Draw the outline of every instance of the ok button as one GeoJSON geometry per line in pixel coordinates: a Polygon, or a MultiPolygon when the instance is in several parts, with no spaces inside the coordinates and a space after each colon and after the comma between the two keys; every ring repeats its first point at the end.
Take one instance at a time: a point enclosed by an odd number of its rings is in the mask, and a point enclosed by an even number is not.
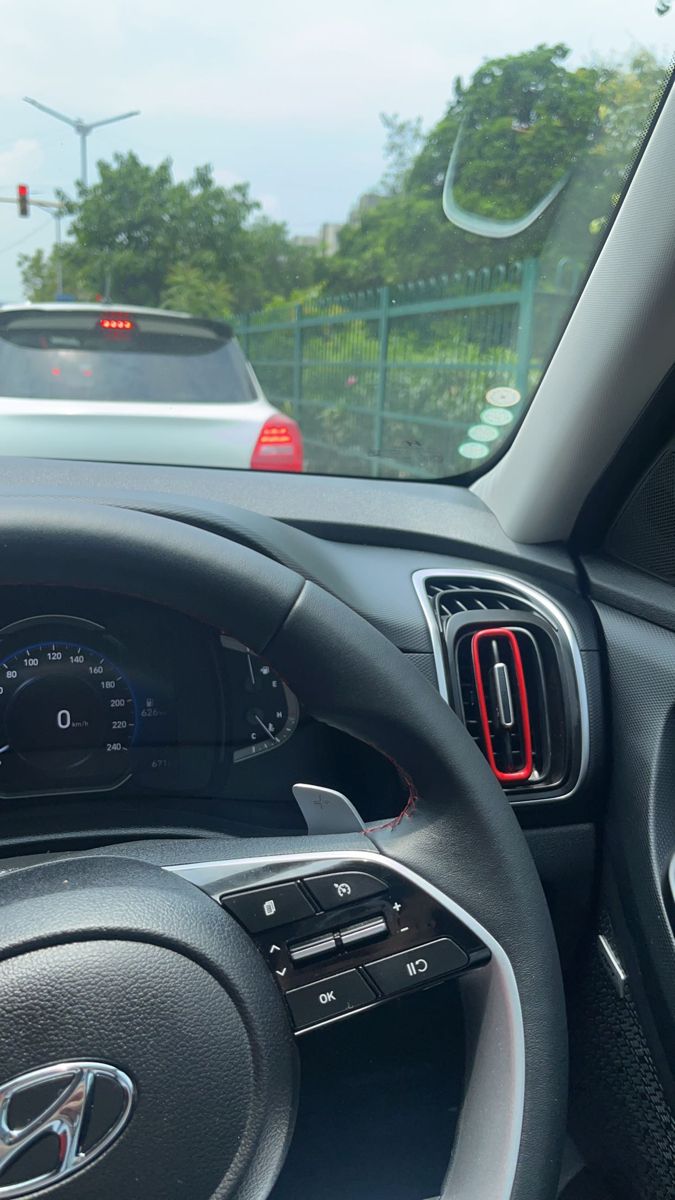
{"type": "Polygon", "coordinates": [[[349,1011],[370,1004],[375,998],[373,991],[357,970],[350,970],[309,985],[287,992],[286,997],[297,1029],[303,1029],[349,1011]]]}

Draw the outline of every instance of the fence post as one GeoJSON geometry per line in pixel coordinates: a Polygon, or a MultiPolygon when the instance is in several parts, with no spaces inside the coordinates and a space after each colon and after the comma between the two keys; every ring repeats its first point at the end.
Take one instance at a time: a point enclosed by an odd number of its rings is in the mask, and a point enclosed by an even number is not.
{"type": "Polygon", "coordinates": [[[390,289],[386,284],[380,290],[380,308],[378,328],[378,367],[373,447],[374,457],[374,476],[379,476],[379,461],[382,450],[385,403],[386,399],[388,347],[389,328],[390,289]]]}
{"type": "Polygon", "coordinates": [[[293,390],[292,403],[294,416],[298,417],[302,396],[303,354],[303,329],[302,324],[303,308],[302,304],[296,304],[294,310],[294,337],[293,360],[293,390]]]}
{"type": "Polygon", "coordinates": [[[532,350],[535,300],[538,277],[538,261],[533,258],[526,258],[523,263],[523,269],[521,285],[521,296],[518,312],[517,358],[515,385],[523,400],[527,396],[529,388],[529,373],[532,350]]]}
{"type": "Polygon", "coordinates": [[[243,351],[247,360],[250,360],[249,332],[250,326],[250,314],[247,312],[240,317],[240,333],[243,351]]]}

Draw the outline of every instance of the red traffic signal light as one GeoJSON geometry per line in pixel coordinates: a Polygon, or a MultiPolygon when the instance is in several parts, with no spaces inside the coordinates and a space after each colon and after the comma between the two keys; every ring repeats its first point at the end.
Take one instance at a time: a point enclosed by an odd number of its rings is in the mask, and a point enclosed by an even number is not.
{"type": "Polygon", "coordinates": [[[30,215],[29,202],[29,189],[27,185],[23,184],[19,184],[17,188],[17,196],[19,215],[22,217],[26,217],[30,215]]]}

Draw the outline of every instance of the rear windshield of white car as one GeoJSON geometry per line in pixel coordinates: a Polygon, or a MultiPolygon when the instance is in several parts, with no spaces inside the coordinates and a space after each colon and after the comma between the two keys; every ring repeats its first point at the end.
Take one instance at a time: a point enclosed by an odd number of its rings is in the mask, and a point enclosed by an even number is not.
{"type": "Polygon", "coordinates": [[[77,400],[99,402],[154,402],[168,404],[239,404],[256,400],[257,394],[242,351],[225,323],[139,314],[73,311],[60,313],[0,313],[0,396],[27,399],[77,400]]]}

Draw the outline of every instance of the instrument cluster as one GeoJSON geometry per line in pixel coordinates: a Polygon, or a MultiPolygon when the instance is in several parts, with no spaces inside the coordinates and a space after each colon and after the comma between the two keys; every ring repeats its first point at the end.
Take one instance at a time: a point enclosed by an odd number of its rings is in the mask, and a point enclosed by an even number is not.
{"type": "Polygon", "coordinates": [[[131,601],[114,605],[104,597],[91,596],[87,606],[82,597],[44,596],[41,612],[34,594],[22,597],[23,589],[4,589],[0,616],[8,616],[7,593],[13,593],[16,607],[23,601],[23,612],[0,626],[0,798],[91,792],[215,794],[232,769],[283,746],[295,732],[301,715],[297,699],[266,663],[221,631],[204,628],[181,614],[131,601]]]}

